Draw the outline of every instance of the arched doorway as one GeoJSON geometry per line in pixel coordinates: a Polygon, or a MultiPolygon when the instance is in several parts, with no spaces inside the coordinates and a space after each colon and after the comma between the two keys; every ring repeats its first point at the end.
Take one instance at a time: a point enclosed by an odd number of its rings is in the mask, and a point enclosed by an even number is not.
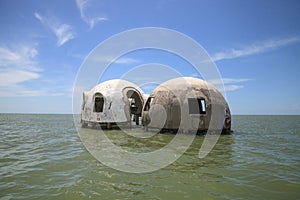
{"type": "Polygon", "coordinates": [[[124,102],[128,105],[129,105],[127,109],[129,109],[128,111],[130,115],[130,119],[131,119],[133,115],[133,120],[135,121],[136,125],[139,125],[139,117],[141,117],[143,104],[143,98],[141,94],[134,88],[125,88],[123,91],[123,93],[126,98],[125,98],[127,102],[124,102]]]}

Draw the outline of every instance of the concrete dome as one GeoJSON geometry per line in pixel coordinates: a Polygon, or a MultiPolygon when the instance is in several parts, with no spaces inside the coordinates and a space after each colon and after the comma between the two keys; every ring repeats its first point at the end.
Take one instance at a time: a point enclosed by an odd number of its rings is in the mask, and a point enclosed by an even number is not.
{"type": "Polygon", "coordinates": [[[149,127],[159,128],[163,130],[174,130],[181,129],[203,131],[207,131],[209,126],[217,128],[221,127],[220,122],[224,126],[220,128],[225,131],[222,132],[230,132],[231,124],[231,118],[229,106],[221,93],[211,84],[201,79],[189,77],[179,77],[167,81],[158,86],[150,95],[144,106],[142,116],[142,122],[144,126],[149,127]],[[212,116],[212,112],[213,114],[214,120],[211,120],[212,116]],[[216,122],[216,124],[210,124],[210,122],[216,122]]]}
{"type": "Polygon", "coordinates": [[[109,123],[126,122],[130,122],[131,115],[135,115],[137,117],[141,116],[142,108],[144,102],[143,95],[143,91],[135,84],[131,82],[125,80],[117,79],[106,81],[95,86],[94,88],[87,92],[84,92],[83,97],[82,114],[82,118],[83,124],[94,123],[109,123]]]}

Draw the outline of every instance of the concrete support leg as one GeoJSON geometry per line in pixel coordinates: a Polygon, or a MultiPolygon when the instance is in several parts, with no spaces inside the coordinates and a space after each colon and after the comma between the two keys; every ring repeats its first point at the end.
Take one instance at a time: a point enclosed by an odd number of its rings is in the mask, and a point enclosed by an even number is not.
{"type": "Polygon", "coordinates": [[[137,126],[138,124],[139,126],[139,116],[138,115],[134,115],[135,121],[137,126]]]}

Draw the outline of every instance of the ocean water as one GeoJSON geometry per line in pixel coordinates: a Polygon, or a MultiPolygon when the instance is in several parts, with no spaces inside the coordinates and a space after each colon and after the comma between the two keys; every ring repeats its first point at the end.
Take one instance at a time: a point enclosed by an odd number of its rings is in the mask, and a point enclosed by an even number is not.
{"type": "MultiPolygon", "coordinates": [[[[87,151],[80,140],[75,128],[72,115],[46,115],[24,114],[0,114],[0,199],[112,199],[249,199],[300,199],[300,116],[233,116],[232,123],[233,134],[220,137],[214,149],[203,160],[198,157],[199,149],[203,141],[204,136],[197,136],[190,147],[183,156],[170,165],[157,171],[143,174],[134,174],[122,172],[109,168],[98,161],[87,151]]],[[[153,148],[145,139],[133,142],[129,139],[125,140],[118,129],[105,132],[118,144],[130,149],[147,148],[147,151],[164,145],[175,136],[171,134],[159,134],[154,136],[157,145],[153,148]]]]}

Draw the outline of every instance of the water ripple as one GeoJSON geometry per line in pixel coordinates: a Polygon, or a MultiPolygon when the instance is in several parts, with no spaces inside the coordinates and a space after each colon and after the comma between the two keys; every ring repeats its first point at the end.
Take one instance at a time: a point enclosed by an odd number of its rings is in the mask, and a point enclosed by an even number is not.
{"type": "MultiPolygon", "coordinates": [[[[300,116],[233,116],[232,122],[234,133],[228,136],[222,136],[210,154],[202,160],[198,158],[199,149],[204,139],[201,135],[196,137],[193,143],[183,156],[169,166],[158,171],[145,174],[131,174],[118,172],[103,165],[92,157],[84,148],[73,125],[72,115],[30,115],[0,114],[0,178],[0,199],[81,199],[85,198],[104,199],[224,199],[300,199],[300,116]]],[[[149,139],[138,139],[129,137],[118,131],[111,131],[106,134],[116,144],[131,151],[140,152],[149,152],[162,147],[175,137],[171,134],[159,134],[149,139]]]]}

